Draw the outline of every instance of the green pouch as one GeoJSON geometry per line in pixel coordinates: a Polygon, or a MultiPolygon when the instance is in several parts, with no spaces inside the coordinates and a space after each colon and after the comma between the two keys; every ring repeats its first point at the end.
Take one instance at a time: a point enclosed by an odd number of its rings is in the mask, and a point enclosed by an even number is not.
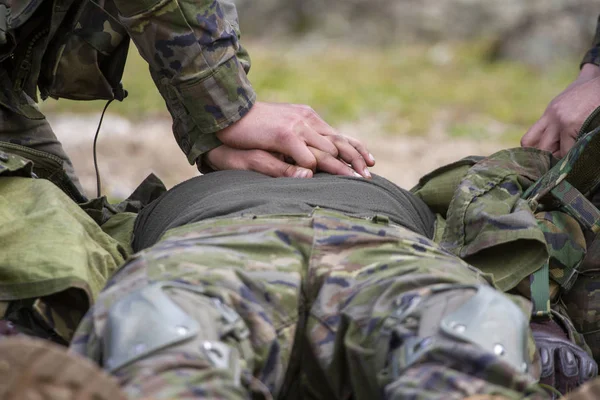
{"type": "Polygon", "coordinates": [[[31,170],[32,174],[26,175],[49,180],[62,190],[76,203],[80,203],[86,201],[85,197],[76,187],[66,173],[63,166],[64,161],[58,156],[24,146],[6,142],[0,142],[0,150],[13,157],[17,156],[31,164],[31,170]]]}
{"type": "Polygon", "coordinates": [[[59,29],[47,52],[39,83],[42,98],[50,97],[57,98],[66,98],[75,100],[116,99],[121,100],[126,96],[120,84],[129,46],[129,37],[126,30],[116,19],[117,11],[111,0],[84,0],[74,18],[59,29]]]}
{"type": "Polygon", "coordinates": [[[451,201],[460,182],[467,173],[470,168],[485,157],[471,156],[441,167],[422,177],[417,185],[411,189],[411,192],[423,200],[434,213],[439,214],[442,218],[447,218],[447,211],[451,201]]]}
{"type": "Polygon", "coordinates": [[[50,177],[62,170],[62,164],[56,166],[51,156],[44,157],[45,153],[30,153],[34,161],[25,156],[28,149],[12,144],[0,143],[0,241],[2,248],[0,255],[0,301],[9,301],[46,296],[70,289],[83,290],[90,304],[108,279],[124,261],[128,254],[126,248],[108,234],[70,197],[53,182],[47,179],[39,179],[38,174],[46,174],[50,177]]]}
{"type": "Polygon", "coordinates": [[[582,230],[576,219],[566,213],[559,211],[547,211],[536,214],[538,225],[544,233],[549,253],[548,267],[549,276],[562,287],[566,291],[570,290],[578,275],[579,267],[583,260],[586,254],[586,241],[582,230]]]}
{"type": "Polygon", "coordinates": [[[542,265],[548,257],[544,236],[527,202],[521,198],[522,193],[534,182],[548,170],[551,160],[551,154],[533,149],[515,148],[500,151],[480,161],[471,167],[458,185],[448,208],[446,225],[441,242],[442,247],[484,272],[493,275],[496,285],[503,291],[509,290],[542,265]]]}
{"type": "Polygon", "coordinates": [[[53,184],[46,180],[0,175],[0,240],[3,250],[0,254],[0,300],[7,301],[45,296],[71,289],[79,289],[84,292],[90,304],[110,277],[124,261],[128,253],[120,244],[101,229],[84,211],[53,184]]]}

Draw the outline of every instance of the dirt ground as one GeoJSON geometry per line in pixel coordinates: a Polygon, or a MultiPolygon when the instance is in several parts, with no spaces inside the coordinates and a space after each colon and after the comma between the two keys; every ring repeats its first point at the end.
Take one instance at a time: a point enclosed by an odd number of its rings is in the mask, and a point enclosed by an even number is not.
{"type": "MultiPolygon", "coordinates": [[[[134,123],[116,115],[107,114],[104,120],[98,143],[98,158],[104,193],[113,199],[126,198],[148,174],[153,172],[163,180],[168,187],[199,174],[194,166],[190,166],[172,136],[170,118],[157,118],[134,123]]],[[[424,137],[393,136],[385,134],[375,118],[366,119],[337,127],[341,133],[363,139],[376,159],[376,166],[370,171],[386,177],[402,187],[409,188],[418,182],[419,177],[437,167],[470,155],[487,155],[507,146],[500,142],[449,137],[445,132],[443,124],[432,128],[424,137]]],[[[47,117],[67,152],[72,158],[75,168],[88,195],[94,195],[96,184],[92,152],[92,143],[98,120],[97,115],[60,114],[47,117]]]]}

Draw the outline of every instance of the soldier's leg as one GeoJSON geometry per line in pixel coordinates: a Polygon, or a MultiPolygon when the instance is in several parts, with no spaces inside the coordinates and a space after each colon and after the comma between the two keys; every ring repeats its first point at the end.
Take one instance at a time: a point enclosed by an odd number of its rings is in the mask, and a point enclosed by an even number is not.
{"type": "Polygon", "coordinates": [[[30,148],[48,153],[58,157],[63,162],[63,166],[68,176],[79,190],[84,193],[74,169],[73,164],[55,135],[46,119],[29,119],[14,112],[4,107],[0,106],[0,141],[22,145],[30,148]]]}
{"type": "Polygon", "coordinates": [[[535,348],[529,334],[528,323],[529,303],[522,298],[511,298],[494,290],[477,270],[442,250],[432,241],[402,228],[388,227],[366,222],[336,220],[332,218],[322,218],[318,225],[323,228],[315,235],[317,244],[309,268],[315,298],[308,321],[307,334],[312,351],[306,351],[305,370],[307,386],[312,396],[320,398],[342,398],[351,393],[354,399],[386,398],[460,399],[475,395],[491,394],[516,399],[529,395],[546,396],[535,385],[539,372],[534,361],[535,348]]]}
{"type": "Polygon", "coordinates": [[[260,397],[260,393],[277,395],[282,385],[294,339],[298,316],[301,274],[312,239],[310,232],[283,222],[278,226],[251,219],[201,222],[170,233],[174,236],[139,254],[115,275],[81,325],[72,344],[73,349],[102,363],[104,368],[116,375],[130,398],[172,399],[177,398],[248,398],[250,392],[260,397]]]}

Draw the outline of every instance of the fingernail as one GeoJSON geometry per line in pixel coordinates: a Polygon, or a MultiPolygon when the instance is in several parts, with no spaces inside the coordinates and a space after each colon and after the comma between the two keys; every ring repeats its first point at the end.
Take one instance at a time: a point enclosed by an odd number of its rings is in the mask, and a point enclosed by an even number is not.
{"type": "Polygon", "coordinates": [[[370,161],[374,163],[375,161],[374,157],[370,152],[368,155],[370,161]]]}
{"type": "Polygon", "coordinates": [[[309,171],[300,169],[301,170],[296,171],[294,175],[292,176],[295,178],[307,178],[309,173],[309,171]]]}
{"type": "Polygon", "coordinates": [[[372,178],[372,176],[368,169],[369,168],[365,168],[363,171],[365,176],[369,177],[367,178],[372,178]]]}
{"type": "Polygon", "coordinates": [[[364,177],[355,171],[353,171],[354,176],[359,178],[363,178],[364,177]]]}

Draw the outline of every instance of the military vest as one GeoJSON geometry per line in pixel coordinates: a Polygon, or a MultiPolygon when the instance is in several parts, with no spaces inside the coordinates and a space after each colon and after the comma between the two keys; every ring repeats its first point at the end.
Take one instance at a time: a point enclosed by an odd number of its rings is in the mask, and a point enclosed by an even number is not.
{"type": "Polygon", "coordinates": [[[44,118],[30,99],[37,101],[37,88],[43,98],[51,97],[84,100],[123,98],[124,93],[120,83],[128,50],[129,37],[125,29],[118,21],[116,8],[112,0],[0,0],[0,93],[0,104],[28,118],[44,118]]]}

